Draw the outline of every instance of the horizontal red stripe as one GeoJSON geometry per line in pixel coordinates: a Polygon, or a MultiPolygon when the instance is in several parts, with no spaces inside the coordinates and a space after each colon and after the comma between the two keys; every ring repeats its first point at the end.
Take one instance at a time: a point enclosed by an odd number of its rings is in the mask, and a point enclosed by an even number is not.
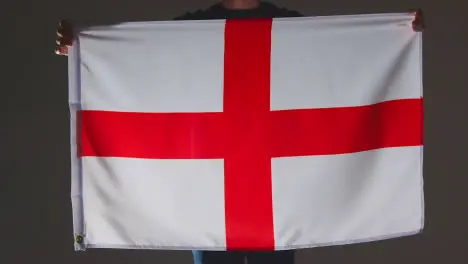
{"type": "MultiPolygon", "coordinates": [[[[273,111],[269,115],[270,130],[263,136],[256,133],[259,138],[269,138],[269,157],[313,155],[342,154],[391,147],[423,145],[423,122],[422,99],[405,99],[385,102],[373,105],[353,107],[273,111]]],[[[253,128],[246,126],[237,130],[227,129],[224,113],[139,113],[92,111],[85,110],[81,114],[82,145],[81,154],[87,156],[152,158],[157,159],[197,159],[224,158],[226,153],[225,146],[230,145],[229,138],[240,140],[238,133],[247,134],[253,128]]]]}
{"type": "Polygon", "coordinates": [[[98,111],[87,111],[82,112],[81,118],[82,152],[82,156],[123,157],[158,159],[205,159],[222,158],[224,151],[224,131],[221,113],[141,113],[98,111]]]}
{"type": "Polygon", "coordinates": [[[402,99],[364,106],[297,110],[275,111],[271,113],[270,148],[272,157],[300,156],[305,155],[325,155],[350,153],[390,147],[411,146],[422,145],[423,116],[422,111],[422,99],[402,99]]]}

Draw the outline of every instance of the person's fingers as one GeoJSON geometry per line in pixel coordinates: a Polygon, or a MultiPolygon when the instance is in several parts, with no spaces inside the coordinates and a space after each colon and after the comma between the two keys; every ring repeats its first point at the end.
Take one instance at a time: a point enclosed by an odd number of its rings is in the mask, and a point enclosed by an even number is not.
{"type": "Polygon", "coordinates": [[[66,35],[58,32],[57,35],[56,40],[56,44],[59,45],[64,45],[71,46],[73,41],[71,36],[66,35]]]}
{"type": "Polygon", "coordinates": [[[69,47],[73,44],[73,39],[74,37],[72,25],[69,21],[65,20],[61,19],[63,20],[60,20],[57,27],[56,36],[56,45],[55,50],[54,50],[57,55],[62,55],[67,56],[69,47]]]}
{"type": "Polygon", "coordinates": [[[69,21],[65,20],[61,20],[59,23],[58,29],[59,28],[61,32],[68,33],[72,33],[72,25],[69,21]]]}
{"type": "Polygon", "coordinates": [[[54,51],[56,55],[62,55],[60,51],[60,48],[58,47],[56,47],[54,51]]]}
{"type": "Polygon", "coordinates": [[[72,44],[73,34],[73,30],[70,22],[66,20],[61,20],[59,23],[57,30],[57,37],[60,38],[61,38],[61,43],[64,45],[70,45],[72,44]]]}
{"type": "Polygon", "coordinates": [[[63,37],[60,37],[56,38],[56,44],[59,46],[71,46],[71,41],[68,39],[63,37]]]}
{"type": "Polygon", "coordinates": [[[413,14],[414,14],[414,19],[412,23],[413,30],[416,31],[422,31],[425,27],[423,15],[422,9],[418,8],[416,9],[410,9],[409,12],[413,14]]]}
{"type": "Polygon", "coordinates": [[[68,47],[66,46],[56,46],[55,52],[57,55],[61,55],[64,56],[68,55],[68,47]]]}

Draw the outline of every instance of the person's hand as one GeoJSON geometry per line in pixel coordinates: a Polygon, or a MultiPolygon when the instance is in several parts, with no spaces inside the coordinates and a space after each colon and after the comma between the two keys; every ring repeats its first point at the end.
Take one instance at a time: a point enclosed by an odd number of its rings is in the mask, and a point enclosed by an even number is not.
{"type": "Polygon", "coordinates": [[[68,21],[66,20],[62,20],[59,24],[56,33],[56,44],[55,53],[59,55],[67,56],[68,54],[68,48],[73,44],[74,34],[73,28],[72,24],[68,21]]]}
{"type": "Polygon", "coordinates": [[[408,11],[416,16],[415,17],[412,23],[413,30],[417,32],[420,32],[424,30],[425,28],[425,24],[424,20],[423,11],[422,10],[418,8],[419,9],[412,9],[408,11]]]}

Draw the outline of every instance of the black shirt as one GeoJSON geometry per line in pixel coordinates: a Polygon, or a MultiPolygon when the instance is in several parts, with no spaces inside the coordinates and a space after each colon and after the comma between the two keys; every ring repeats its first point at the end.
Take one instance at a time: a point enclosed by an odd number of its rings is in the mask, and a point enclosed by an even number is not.
{"type": "Polygon", "coordinates": [[[214,5],[205,10],[199,10],[192,13],[187,13],[181,16],[175,18],[175,20],[197,20],[220,19],[245,18],[267,18],[290,17],[299,17],[303,16],[298,12],[284,8],[280,8],[270,3],[265,2],[261,2],[257,8],[251,9],[239,10],[241,9],[227,9],[220,3],[214,5]]]}

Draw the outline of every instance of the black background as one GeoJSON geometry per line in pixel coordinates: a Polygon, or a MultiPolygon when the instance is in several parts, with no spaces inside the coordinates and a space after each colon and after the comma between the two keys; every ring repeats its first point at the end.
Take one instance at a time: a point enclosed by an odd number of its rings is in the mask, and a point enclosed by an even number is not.
{"type": "MultiPolygon", "coordinates": [[[[140,264],[153,263],[192,263],[191,253],[187,251],[113,250],[94,249],[83,252],[74,252],[73,247],[70,188],[69,127],[67,58],[54,55],[55,28],[60,18],[70,18],[80,26],[136,20],[165,20],[188,11],[206,7],[214,2],[209,0],[102,0],[62,1],[56,0],[20,1],[6,0],[1,3],[1,69],[0,73],[1,123],[0,151],[1,155],[1,202],[0,263],[15,263],[105,264],[131,263],[140,264]]],[[[424,167],[425,179],[426,227],[422,234],[409,237],[365,244],[302,250],[297,253],[297,263],[362,263],[468,263],[468,192],[467,118],[468,72],[468,17],[466,0],[394,0],[390,1],[360,0],[287,0],[271,2],[297,10],[308,16],[364,13],[401,12],[414,7],[421,7],[425,14],[427,26],[424,37],[425,155],[424,167]]]]}

